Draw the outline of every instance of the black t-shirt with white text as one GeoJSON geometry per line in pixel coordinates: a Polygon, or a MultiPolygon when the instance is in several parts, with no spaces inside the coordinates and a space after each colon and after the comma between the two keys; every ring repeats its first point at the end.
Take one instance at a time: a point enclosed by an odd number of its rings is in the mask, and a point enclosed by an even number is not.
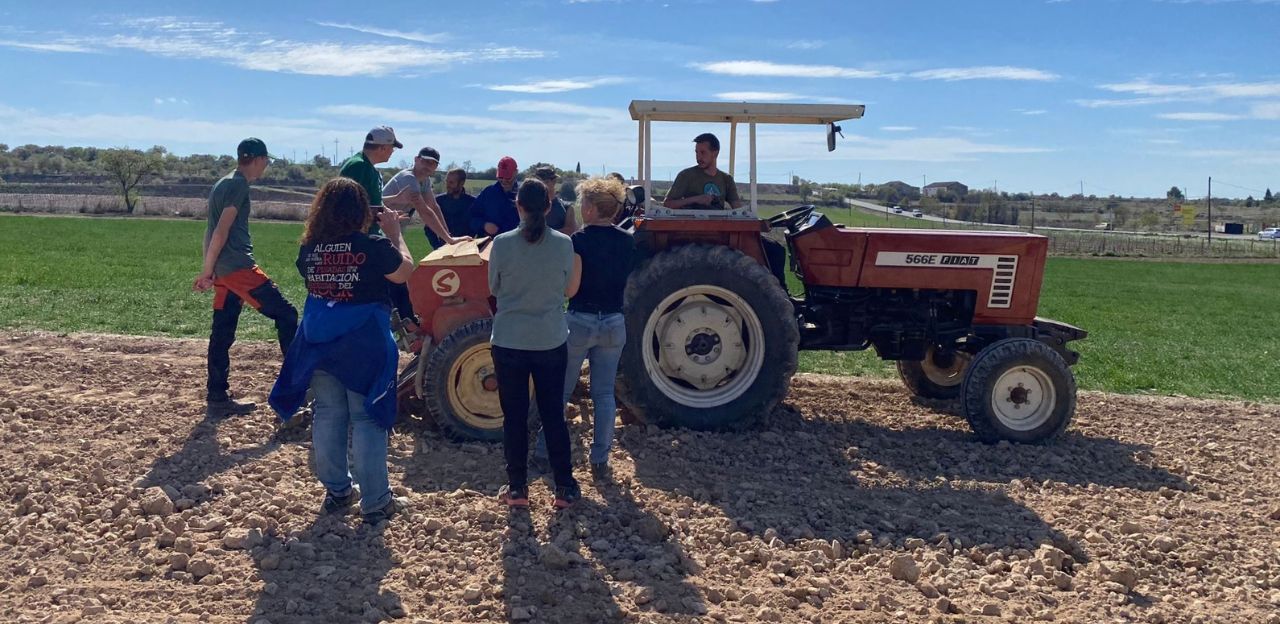
{"type": "Polygon", "coordinates": [[[344,238],[333,241],[310,244],[300,246],[296,265],[306,284],[309,294],[328,300],[359,304],[388,302],[388,282],[384,275],[397,271],[402,261],[400,253],[385,237],[356,232],[344,238]]]}
{"type": "Polygon", "coordinates": [[[614,226],[598,225],[589,225],[571,235],[574,251],[582,260],[582,272],[579,290],[568,304],[569,310],[593,313],[617,313],[622,311],[624,289],[633,265],[635,244],[631,234],[614,226]]]}

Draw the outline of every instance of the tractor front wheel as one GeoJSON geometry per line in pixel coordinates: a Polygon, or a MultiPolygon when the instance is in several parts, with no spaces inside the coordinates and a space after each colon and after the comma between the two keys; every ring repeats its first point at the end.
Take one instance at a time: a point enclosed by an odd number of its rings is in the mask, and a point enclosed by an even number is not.
{"type": "Polygon", "coordinates": [[[1021,443],[1041,443],[1052,439],[1067,428],[1074,414],[1076,402],[1076,384],[1070,368],[1059,354],[1042,342],[1024,338],[1009,338],[992,343],[975,355],[965,374],[962,392],[962,403],[965,416],[978,438],[989,443],[1004,440],[1021,443]]]}
{"type": "Polygon", "coordinates": [[[793,307],[777,281],[764,266],[738,250],[723,246],[687,245],[657,253],[631,275],[626,289],[624,310],[629,339],[621,361],[618,390],[620,400],[636,420],[663,426],[678,426],[701,430],[734,430],[748,427],[767,415],[784,398],[797,365],[798,328],[793,307]]]}

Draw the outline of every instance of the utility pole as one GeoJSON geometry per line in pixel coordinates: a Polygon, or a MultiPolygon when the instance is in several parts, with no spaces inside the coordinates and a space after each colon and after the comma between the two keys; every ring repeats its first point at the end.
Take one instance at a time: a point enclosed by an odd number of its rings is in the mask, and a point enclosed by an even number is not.
{"type": "Polygon", "coordinates": [[[335,138],[333,142],[334,142],[335,149],[334,154],[334,158],[333,162],[336,163],[338,162],[339,139],[335,138]]]}
{"type": "Polygon", "coordinates": [[[1206,198],[1208,213],[1207,217],[1208,221],[1207,234],[1211,252],[1211,245],[1213,229],[1212,218],[1212,177],[1209,175],[1208,182],[1208,189],[1206,198]]]}
{"type": "Polygon", "coordinates": [[[1032,191],[1030,200],[1031,202],[1031,231],[1035,232],[1034,231],[1035,227],[1035,196],[1034,191],[1032,191]]]}
{"type": "Polygon", "coordinates": [[[1080,194],[1083,200],[1084,197],[1083,182],[1081,179],[1080,184],[1080,194]]]}

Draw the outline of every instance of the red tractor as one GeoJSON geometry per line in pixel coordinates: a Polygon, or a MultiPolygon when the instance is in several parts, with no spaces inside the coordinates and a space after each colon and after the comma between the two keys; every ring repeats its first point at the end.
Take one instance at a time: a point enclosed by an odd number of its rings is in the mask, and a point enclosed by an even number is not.
{"type": "MultiPolygon", "coordinates": [[[[894,360],[908,390],[927,399],[956,400],[976,435],[984,441],[1044,442],[1065,430],[1074,414],[1076,389],[1071,367],[1079,357],[1067,344],[1088,336],[1081,328],[1035,316],[1047,253],[1047,239],[1033,234],[844,227],[806,205],[764,220],[756,218],[755,129],[756,123],[825,124],[829,149],[834,149],[836,122],[862,117],[863,106],[633,101],[629,110],[640,125],[640,186],[634,187],[624,227],[632,228],[644,257],[628,281],[624,305],[628,337],[618,377],[619,400],[630,415],[641,422],[706,430],[742,429],[766,417],[785,396],[801,350],[875,350],[882,359],[894,360]],[[730,172],[732,176],[738,122],[750,125],[750,205],[734,210],[672,210],[650,203],[650,125],[654,120],[730,124],[730,172]],[[792,296],[769,269],[761,236],[779,229],[804,294],[792,296]]],[[[500,440],[501,416],[488,346],[492,307],[487,288],[485,240],[442,249],[425,258],[409,283],[415,309],[424,320],[425,346],[402,376],[401,398],[408,411],[428,414],[455,438],[500,440]]]]}

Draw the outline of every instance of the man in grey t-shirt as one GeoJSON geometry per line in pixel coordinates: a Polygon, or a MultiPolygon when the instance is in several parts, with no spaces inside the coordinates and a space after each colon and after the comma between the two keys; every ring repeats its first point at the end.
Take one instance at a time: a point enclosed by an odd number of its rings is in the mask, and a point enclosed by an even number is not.
{"type": "Polygon", "coordinates": [[[248,229],[250,210],[249,184],[264,174],[270,160],[265,144],[259,139],[250,138],[241,141],[237,148],[238,168],[215,183],[209,197],[206,230],[204,238],[202,271],[192,284],[195,291],[214,290],[212,328],[208,348],[207,415],[214,417],[248,413],[257,407],[253,403],[232,400],[229,395],[229,349],[234,342],[240,313],[245,302],[274,321],[282,354],[287,351],[297,329],[297,310],[285,300],[276,286],[257,265],[252,253],[252,244],[248,229]]]}
{"type": "Polygon", "coordinates": [[[420,214],[424,224],[446,244],[452,244],[470,237],[453,237],[449,231],[431,188],[432,177],[438,168],[440,156],[438,151],[430,147],[424,147],[416,154],[413,168],[402,170],[390,179],[382,189],[383,203],[388,207],[393,208],[410,216],[416,211],[420,214]],[[425,183],[426,191],[421,190],[425,183]]]}

